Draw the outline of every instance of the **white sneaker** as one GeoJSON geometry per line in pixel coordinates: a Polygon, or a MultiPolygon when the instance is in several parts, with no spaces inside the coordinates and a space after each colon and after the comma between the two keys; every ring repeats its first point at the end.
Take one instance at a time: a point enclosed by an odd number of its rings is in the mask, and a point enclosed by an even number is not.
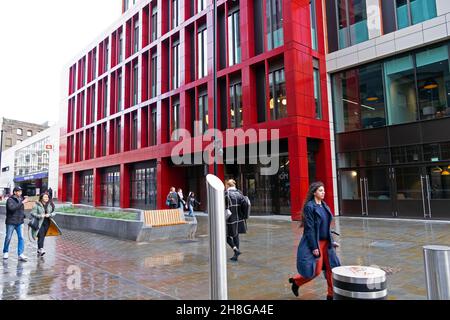
{"type": "Polygon", "coordinates": [[[18,258],[19,261],[23,262],[27,262],[28,260],[28,258],[22,254],[22,256],[21,254],[18,258]]]}
{"type": "Polygon", "coordinates": [[[7,252],[3,254],[3,259],[5,259],[5,260],[9,258],[9,252],[8,254],[7,252]]]}

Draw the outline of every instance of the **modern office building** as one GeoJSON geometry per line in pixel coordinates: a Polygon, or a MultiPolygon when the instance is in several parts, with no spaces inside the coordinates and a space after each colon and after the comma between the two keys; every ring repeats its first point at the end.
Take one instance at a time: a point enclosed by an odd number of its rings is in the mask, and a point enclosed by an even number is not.
{"type": "Polygon", "coordinates": [[[4,151],[13,146],[20,143],[25,140],[31,137],[48,128],[49,128],[48,123],[42,124],[38,124],[20,121],[10,119],[2,118],[0,121],[0,130],[2,130],[2,145],[0,149],[4,151]]]}
{"type": "MultiPolygon", "coordinates": [[[[237,179],[238,187],[252,199],[252,214],[287,214],[298,220],[304,196],[311,180],[323,180],[327,187],[327,201],[333,207],[335,200],[332,161],[330,119],[327,86],[324,35],[324,7],[321,1],[262,0],[218,1],[217,56],[218,94],[217,115],[214,114],[213,30],[214,20],[212,0],[141,0],[131,5],[131,1],[124,1],[122,17],[70,62],[67,69],[65,97],[61,110],[61,141],[59,190],[62,200],[99,206],[146,208],[164,208],[166,196],[171,186],[183,188],[184,192],[195,191],[205,210],[206,202],[205,174],[214,172],[214,165],[175,164],[170,155],[180,142],[172,133],[181,128],[188,130],[194,137],[188,141],[193,143],[201,140],[201,133],[214,126],[215,119],[220,130],[232,129],[250,150],[256,142],[267,140],[259,131],[255,139],[248,137],[250,130],[279,129],[280,148],[270,155],[279,161],[276,175],[261,175],[262,164],[248,157],[244,163],[218,165],[218,177],[237,179]]],[[[224,142],[224,158],[230,157],[235,144],[228,140],[224,142]]],[[[207,147],[208,142],[189,153],[194,157],[207,147]]]]}
{"type": "Polygon", "coordinates": [[[58,187],[59,148],[60,132],[58,124],[53,126],[38,133],[24,141],[13,146],[2,153],[2,157],[0,177],[0,195],[3,196],[10,194],[15,186],[21,186],[24,190],[24,194],[30,196],[34,196],[46,191],[51,187],[53,191],[54,198],[58,197],[57,189],[58,187]]]}
{"type": "Polygon", "coordinates": [[[449,63],[450,25],[450,0],[326,0],[327,45],[327,63],[329,100],[333,107],[334,117],[335,148],[338,172],[339,213],[343,215],[356,215],[450,219],[450,67],[449,63]]]}

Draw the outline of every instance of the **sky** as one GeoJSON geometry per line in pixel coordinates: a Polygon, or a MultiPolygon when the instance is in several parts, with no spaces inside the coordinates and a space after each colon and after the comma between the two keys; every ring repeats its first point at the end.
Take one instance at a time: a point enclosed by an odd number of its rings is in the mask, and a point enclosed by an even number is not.
{"type": "Polygon", "coordinates": [[[54,122],[58,121],[61,102],[62,73],[67,64],[86,47],[112,25],[121,15],[121,0],[2,0],[0,10],[0,116],[13,119],[38,123],[49,121],[54,122]]]}

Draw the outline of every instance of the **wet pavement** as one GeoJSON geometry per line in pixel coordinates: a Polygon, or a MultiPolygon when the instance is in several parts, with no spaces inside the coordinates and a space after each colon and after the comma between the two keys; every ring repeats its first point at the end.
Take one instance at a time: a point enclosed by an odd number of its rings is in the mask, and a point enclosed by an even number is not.
{"type": "MultiPolygon", "coordinates": [[[[36,258],[36,245],[27,239],[25,253],[29,258],[28,262],[18,262],[16,253],[17,237],[13,237],[10,250],[10,258],[0,265],[0,300],[21,299],[88,299],[208,299],[209,295],[207,219],[201,216],[195,240],[160,241],[152,243],[137,243],[84,232],[63,230],[63,236],[56,238],[48,238],[45,245],[47,253],[44,258],[36,258]]],[[[428,244],[450,245],[450,224],[432,222],[341,218],[337,218],[335,229],[342,235],[336,239],[341,243],[338,253],[344,265],[376,265],[387,271],[389,300],[413,299],[426,299],[422,246],[428,244]]],[[[292,222],[284,217],[254,217],[249,222],[249,233],[241,237],[241,255],[237,264],[228,260],[228,286],[230,299],[281,299],[324,300],[326,293],[326,282],[322,276],[302,287],[298,299],[293,295],[287,280],[295,271],[297,246],[302,231],[296,222],[292,222]]],[[[2,246],[4,239],[4,216],[0,216],[0,239],[2,246]]],[[[233,252],[228,248],[227,253],[229,259],[233,252]]]]}

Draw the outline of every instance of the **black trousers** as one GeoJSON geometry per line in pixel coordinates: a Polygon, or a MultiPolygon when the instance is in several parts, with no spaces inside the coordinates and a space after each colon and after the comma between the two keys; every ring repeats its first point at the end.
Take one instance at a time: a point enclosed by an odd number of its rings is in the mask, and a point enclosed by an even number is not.
{"type": "Polygon", "coordinates": [[[39,231],[37,236],[38,240],[38,249],[42,249],[44,246],[45,237],[50,225],[50,219],[48,218],[44,218],[44,220],[39,231]]]}
{"type": "Polygon", "coordinates": [[[239,235],[238,233],[235,237],[227,236],[227,242],[229,246],[233,249],[235,246],[239,251],[239,235]]]}

